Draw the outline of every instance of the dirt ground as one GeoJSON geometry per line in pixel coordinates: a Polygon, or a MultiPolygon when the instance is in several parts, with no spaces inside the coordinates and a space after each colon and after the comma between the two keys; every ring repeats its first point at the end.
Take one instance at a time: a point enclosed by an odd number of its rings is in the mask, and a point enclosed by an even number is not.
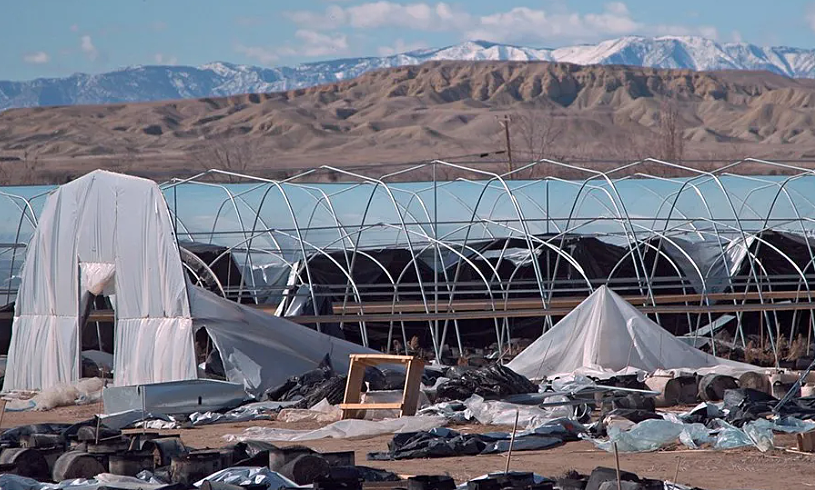
{"type": "MultiPolygon", "coordinates": [[[[815,455],[797,454],[778,449],[763,454],[753,448],[723,451],[701,450],[671,450],[648,453],[621,455],[621,468],[644,477],[672,480],[679,465],[678,482],[711,490],[726,489],[780,490],[815,487],[815,455]]],[[[492,455],[386,462],[365,460],[368,452],[386,450],[390,435],[360,440],[347,440],[327,439],[302,443],[319,451],[336,451],[355,450],[357,463],[389,470],[402,475],[429,474],[448,474],[461,481],[492,471],[504,470],[506,455],[492,455]]],[[[516,452],[512,457],[512,469],[532,471],[545,476],[558,476],[571,468],[587,474],[596,466],[614,466],[613,455],[595,449],[591,443],[581,441],[542,451],[516,452]]],[[[295,429],[313,429],[320,426],[316,423],[287,424],[275,421],[261,421],[217,425],[177,431],[188,446],[199,448],[224,446],[226,442],[222,437],[227,434],[239,434],[248,427],[259,426],[295,429]]],[[[88,419],[100,410],[98,405],[80,407],[65,407],[46,412],[6,413],[2,423],[3,428],[26,424],[49,422],[73,422],[88,419]]],[[[461,432],[482,432],[508,429],[504,427],[468,425],[454,427],[461,432]]],[[[796,444],[794,436],[776,435],[776,446],[793,448],[796,444]]]]}

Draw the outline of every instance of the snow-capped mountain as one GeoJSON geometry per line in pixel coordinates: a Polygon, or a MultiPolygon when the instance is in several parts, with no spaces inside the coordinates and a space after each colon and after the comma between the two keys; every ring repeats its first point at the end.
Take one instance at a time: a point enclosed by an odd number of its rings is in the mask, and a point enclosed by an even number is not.
{"type": "Polygon", "coordinates": [[[540,49],[474,41],[439,49],[423,49],[386,57],[351,58],[304,64],[293,67],[266,68],[218,62],[195,67],[181,66],[135,66],[97,75],[77,74],[62,78],[38,79],[24,82],[0,81],[0,110],[17,107],[131,102],[232,95],[244,93],[281,91],[350,79],[375,69],[417,64],[433,60],[474,60],[554,61],[581,64],[619,64],[665,68],[687,68],[697,70],[765,70],[795,78],[815,78],[815,50],[786,47],[761,47],[744,43],[720,43],[699,37],[675,36],[648,38],[631,36],[602,42],[595,45],[583,45],[551,49],[540,49]]]}

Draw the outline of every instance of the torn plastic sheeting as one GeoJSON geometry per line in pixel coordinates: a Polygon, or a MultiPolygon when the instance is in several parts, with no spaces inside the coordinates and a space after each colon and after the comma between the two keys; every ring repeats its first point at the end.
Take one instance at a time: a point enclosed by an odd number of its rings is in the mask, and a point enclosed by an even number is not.
{"type": "Polygon", "coordinates": [[[11,474],[0,474],[0,487],[4,490],[44,490],[57,488],[56,484],[45,484],[33,479],[11,474]]]}
{"type": "Polygon", "coordinates": [[[315,430],[297,430],[260,427],[249,427],[241,434],[226,434],[223,438],[230,442],[237,442],[249,440],[274,441],[306,441],[327,438],[335,438],[339,439],[357,437],[372,437],[384,434],[390,434],[428,430],[442,426],[446,423],[446,419],[442,417],[422,416],[414,416],[380,421],[352,420],[342,420],[315,430]]]}
{"type": "Polygon", "coordinates": [[[79,479],[65,480],[59,483],[43,483],[32,479],[10,474],[0,474],[0,489],[5,490],[57,490],[61,489],[80,490],[96,490],[102,487],[130,490],[158,490],[168,485],[164,483],[150,483],[138,478],[102,473],[91,479],[79,479]]]}
{"type": "Polygon", "coordinates": [[[653,451],[678,441],[691,449],[698,449],[701,444],[713,443],[715,449],[729,449],[753,446],[764,452],[773,448],[773,431],[793,433],[809,430],[811,425],[793,418],[782,421],[771,421],[764,419],[748,422],[740,429],[721,419],[715,419],[716,427],[712,430],[699,423],[687,423],[675,422],[678,418],[674,416],[669,420],[661,420],[655,419],[643,421],[626,431],[616,427],[609,427],[607,441],[592,440],[597,447],[610,452],[615,441],[620,452],[638,452],[653,451]]]}
{"type": "Polygon", "coordinates": [[[557,392],[568,392],[575,393],[587,388],[597,387],[595,381],[582,374],[575,374],[568,376],[560,377],[553,380],[551,384],[552,389],[557,392]]]}
{"type": "MultiPolygon", "coordinates": [[[[504,476],[505,472],[495,473],[485,474],[474,478],[468,481],[477,481],[486,479],[490,478],[494,478],[498,476],[504,476]]],[[[555,482],[549,478],[543,476],[536,473],[533,473],[532,475],[534,483],[538,484],[546,482],[555,482]]],[[[464,482],[457,486],[455,490],[466,490],[468,487],[468,482],[464,482]]]]}
{"type": "Polygon", "coordinates": [[[803,420],[792,417],[782,417],[772,421],[772,430],[777,432],[794,433],[801,433],[815,430],[815,422],[808,420],[803,420]]]}
{"type": "Polygon", "coordinates": [[[765,419],[761,419],[745,424],[742,428],[743,432],[749,437],[751,443],[755,446],[762,452],[766,452],[774,447],[773,440],[773,424],[765,419]]]}
{"type": "Polygon", "coordinates": [[[438,386],[436,391],[438,400],[443,401],[467,398],[476,395],[489,399],[501,399],[511,395],[537,392],[539,387],[525,377],[515,372],[507,366],[497,365],[492,365],[461,373],[460,377],[454,378],[438,386]]]}
{"type": "Polygon", "coordinates": [[[271,419],[270,413],[274,412],[293,404],[292,402],[267,402],[251,403],[241,406],[224,413],[210,411],[204,412],[196,412],[190,415],[189,419],[193,426],[201,426],[215,424],[241,422],[257,420],[267,420],[271,419]]]}
{"type": "Polygon", "coordinates": [[[281,411],[276,419],[279,421],[289,423],[304,421],[314,421],[323,423],[330,422],[335,422],[341,420],[342,412],[338,406],[330,404],[326,398],[319,402],[309,409],[302,409],[288,408],[281,411]]]}
{"type": "Polygon", "coordinates": [[[597,447],[611,453],[615,442],[619,452],[643,452],[654,451],[678,440],[691,449],[697,449],[700,444],[711,442],[708,429],[701,424],[683,424],[657,419],[650,419],[639,423],[629,430],[624,431],[617,427],[610,427],[608,440],[604,441],[592,440],[597,447]]]}
{"type": "MultiPolygon", "coordinates": [[[[543,409],[535,406],[521,405],[498,401],[486,401],[477,394],[462,402],[480,424],[514,425],[516,409],[518,413],[518,425],[524,427],[533,427],[541,425],[547,421],[558,418],[569,417],[573,414],[568,407],[558,407],[551,409],[543,409]]],[[[552,401],[558,397],[552,397],[552,401]]]]}
{"type": "Polygon", "coordinates": [[[806,432],[815,428],[815,423],[808,421],[803,421],[793,418],[785,418],[772,421],[760,419],[747,423],[740,429],[723,420],[717,420],[718,427],[715,448],[720,449],[726,449],[750,446],[756,446],[762,453],[774,448],[773,432],[798,433],[806,432]]]}
{"type": "MultiPolygon", "coordinates": [[[[443,428],[411,433],[394,435],[393,439],[388,444],[389,450],[385,452],[373,452],[368,454],[368,459],[379,461],[436,458],[498,453],[505,452],[509,449],[511,437],[510,433],[502,432],[479,434],[465,434],[443,428]]],[[[564,431],[562,436],[551,436],[528,433],[516,436],[514,441],[513,450],[521,451],[546,449],[563,443],[566,438],[576,439],[575,435],[564,431]]]]}
{"type": "Polygon", "coordinates": [[[194,486],[199,487],[206,481],[223,483],[240,486],[245,485],[258,485],[262,484],[266,485],[268,490],[275,490],[283,488],[300,488],[298,485],[280,474],[264,467],[231,467],[219,471],[195,483],[194,486]]]}
{"type": "Polygon", "coordinates": [[[473,418],[473,413],[460,401],[451,401],[447,402],[441,402],[424,408],[418,411],[418,415],[423,416],[439,416],[443,417],[452,423],[465,423],[470,422],[473,418]]]}
{"type": "Polygon", "coordinates": [[[182,423],[173,416],[148,412],[145,416],[141,410],[134,410],[101,416],[102,423],[109,428],[120,429],[131,427],[144,427],[157,430],[169,430],[192,426],[200,426],[224,423],[230,423],[271,419],[270,413],[297,403],[295,402],[258,402],[245,405],[223,413],[209,411],[192,413],[189,417],[189,422],[182,423]]]}
{"type": "MultiPolygon", "coordinates": [[[[513,451],[520,451],[543,450],[563,444],[564,440],[556,437],[537,436],[533,435],[520,437],[516,436],[515,440],[512,444],[513,451]]],[[[508,452],[510,445],[510,440],[499,440],[491,443],[482,451],[482,454],[490,454],[508,452]]]]}
{"type": "Polygon", "coordinates": [[[716,441],[714,447],[716,449],[730,449],[744,447],[753,445],[753,443],[749,436],[742,430],[722,420],[718,420],[715,422],[719,425],[719,429],[716,430],[716,441]]]}
{"type": "Polygon", "coordinates": [[[148,412],[146,413],[141,410],[129,410],[110,414],[101,415],[100,418],[102,424],[107,427],[116,430],[120,430],[129,427],[133,427],[139,422],[146,420],[160,420],[166,422],[174,422],[174,419],[164,414],[148,412]]]}
{"type": "MultiPolygon", "coordinates": [[[[403,390],[381,390],[377,391],[369,391],[361,394],[361,398],[360,403],[400,403],[404,396],[403,390]]],[[[366,410],[364,420],[380,420],[386,418],[396,418],[400,416],[400,409],[388,409],[384,410],[366,410]]],[[[426,394],[420,391],[417,400],[416,408],[417,410],[424,406],[429,406],[430,402],[426,394]]]]}

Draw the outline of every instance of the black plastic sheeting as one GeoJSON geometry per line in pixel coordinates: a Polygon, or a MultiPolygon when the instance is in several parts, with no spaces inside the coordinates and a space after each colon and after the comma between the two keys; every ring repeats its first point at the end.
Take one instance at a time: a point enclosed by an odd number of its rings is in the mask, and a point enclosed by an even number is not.
{"type": "MultiPolygon", "coordinates": [[[[180,241],[179,246],[190,252],[206,263],[220,282],[224,289],[228,290],[226,296],[230,300],[246,304],[255,304],[252,293],[247,291],[239,296],[238,290],[243,283],[243,276],[232,254],[227,247],[197,242],[180,241]]],[[[199,264],[193,263],[187,263],[205,282],[202,287],[220,295],[220,291],[214,281],[209,281],[209,274],[201,268],[199,264]]],[[[190,279],[195,285],[198,279],[187,269],[190,279]]]]}
{"type": "Polygon", "coordinates": [[[725,420],[740,428],[744,423],[775,414],[781,417],[792,417],[803,420],[815,420],[815,397],[804,397],[791,399],[778,409],[777,414],[774,410],[778,403],[777,399],[770,395],[757,390],[745,388],[724,391],[724,408],[730,410],[725,420]]]}
{"type": "MultiPolygon", "coordinates": [[[[292,376],[279,386],[271,388],[265,392],[265,399],[272,401],[298,401],[297,408],[310,408],[325,399],[333,405],[342,403],[346,386],[347,376],[336,373],[331,366],[330,360],[327,356],[317,368],[297,376],[292,376]]],[[[393,370],[368,367],[365,372],[362,389],[364,392],[367,384],[374,391],[403,389],[405,380],[404,372],[393,370]]]]}
{"type": "MultiPolygon", "coordinates": [[[[434,274],[431,268],[420,260],[414,261],[411,252],[406,249],[380,249],[376,250],[366,250],[362,253],[347,253],[343,251],[336,251],[325,254],[316,254],[307,259],[312,284],[328,285],[333,295],[332,301],[341,303],[346,296],[350,302],[356,301],[348,277],[337,265],[337,263],[347,270],[356,285],[365,291],[364,301],[391,301],[394,297],[394,287],[391,278],[398,284],[418,284],[419,280],[424,283],[433,283],[434,274]]],[[[418,300],[422,297],[417,286],[398,290],[400,300],[418,300]]],[[[307,278],[303,265],[299,271],[301,279],[307,278]]]]}
{"type": "MultiPolygon", "coordinates": [[[[95,429],[97,425],[96,418],[72,424],[60,423],[46,423],[26,425],[19,426],[5,430],[0,436],[0,447],[19,447],[22,438],[27,437],[33,434],[42,434],[59,435],[66,441],[70,438],[76,435],[80,428],[85,427],[92,427],[95,429]]],[[[111,429],[101,424],[100,429],[100,438],[104,438],[121,435],[121,431],[111,429]]]]}
{"type": "MultiPolygon", "coordinates": [[[[7,355],[9,350],[11,338],[13,318],[9,318],[0,320],[0,355],[7,355]]],[[[15,301],[1,307],[0,308],[0,312],[7,313],[13,313],[14,311],[15,301]]]]}
{"type": "Polygon", "coordinates": [[[336,374],[327,357],[317,368],[297,376],[290,377],[282,385],[271,388],[265,392],[265,399],[272,401],[298,401],[297,408],[310,408],[325,399],[332,405],[342,403],[344,395],[347,376],[336,374]]]}
{"type": "MultiPolygon", "coordinates": [[[[511,437],[510,433],[498,432],[479,434],[464,434],[445,428],[437,428],[430,431],[396,434],[389,443],[387,452],[373,452],[368,454],[368,460],[393,460],[448,457],[500,453],[508,451],[511,437]]],[[[546,449],[560,445],[565,442],[577,440],[577,428],[565,419],[561,419],[559,423],[554,422],[533,431],[528,431],[517,434],[513,444],[513,451],[525,451],[546,449]]]]}
{"type": "Polygon", "coordinates": [[[437,401],[464,400],[475,394],[480,396],[487,400],[494,400],[504,398],[510,395],[533,393],[538,392],[538,386],[525,377],[516,373],[506,366],[494,365],[470,371],[466,371],[459,377],[445,382],[437,387],[437,401]]]}
{"type": "MultiPolygon", "coordinates": [[[[313,315],[318,316],[333,315],[333,306],[331,297],[327,287],[320,285],[315,285],[309,286],[304,284],[299,286],[292,296],[289,297],[285,311],[284,317],[304,315],[307,316],[313,315]]],[[[315,323],[303,323],[302,325],[329,335],[345,340],[345,335],[339,324],[334,322],[321,322],[319,326],[315,323]]]]}

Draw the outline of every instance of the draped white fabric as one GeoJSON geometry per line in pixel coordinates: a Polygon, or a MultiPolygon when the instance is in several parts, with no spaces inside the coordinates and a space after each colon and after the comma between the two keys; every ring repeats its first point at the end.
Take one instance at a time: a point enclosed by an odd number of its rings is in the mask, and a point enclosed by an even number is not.
{"type": "Polygon", "coordinates": [[[724,374],[761,370],[755,366],[719,358],[689,346],[658,325],[617,294],[605,286],[601,286],[550,330],[540,337],[511,361],[507,366],[516,372],[533,379],[576,373],[590,375],[622,374],[639,371],[651,373],[661,370],[687,370],[700,373],[717,372],[724,374]]]}
{"type": "Polygon", "coordinates": [[[16,306],[8,363],[3,390],[40,389],[77,380],[81,369],[78,332],[83,300],[89,292],[115,293],[117,332],[114,364],[116,384],[146,383],[196,378],[196,370],[191,328],[192,324],[184,274],[165,201],[158,186],[153,181],[102,171],[95,171],[57,189],[48,197],[28,249],[16,306]]]}

